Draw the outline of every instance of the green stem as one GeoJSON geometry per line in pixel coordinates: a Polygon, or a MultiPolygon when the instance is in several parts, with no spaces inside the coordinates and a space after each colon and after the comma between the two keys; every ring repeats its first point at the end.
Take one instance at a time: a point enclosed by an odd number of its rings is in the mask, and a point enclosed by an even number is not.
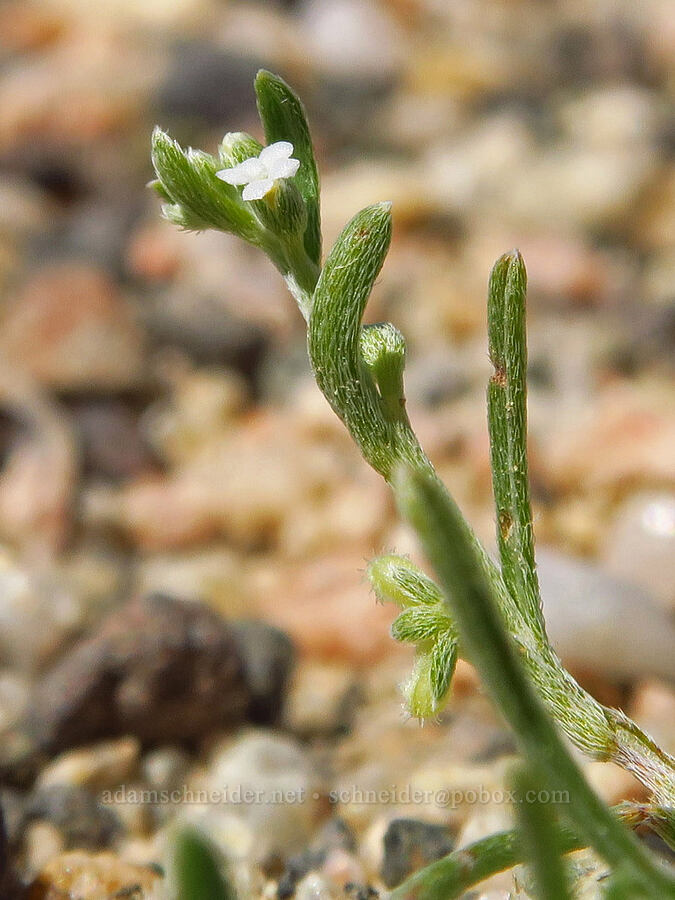
{"type": "Polygon", "coordinates": [[[631,834],[623,828],[589,787],[582,774],[565,747],[529,681],[513,643],[504,629],[493,589],[471,542],[466,540],[466,525],[455,504],[432,478],[407,468],[397,477],[397,495],[402,512],[417,531],[427,555],[437,572],[449,606],[456,619],[461,639],[487,690],[517,735],[523,751],[533,767],[545,776],[547,789],[566,793],[570,800],[564,813],[584,839],[614,868],[629,871],[646,897],[675,898],[675,880],[655,866],[631,834]]]}
{"type": "MultiPolygon", "coordinates": [[[[484,574],[492,584],[508,628],[521,648],[526,666],[549,711],[577,747],[596,760],[612,760],[633,772],[665,807],[675,807],[675,762],[621,712],[605,708],[584,691],[562,666],[548,643],[541,615],[533,552],[525,446],[524,273],[519,255],[509,254],[497,264],[491,286],[491,343],[494,360],[511,377],[511,389],[492,388],[491,424],[493,448],[502,441],[511,449],[495,458],[495,490],[502,510],[511,511],[513,526],[502,546],[505,569],[504,578],[475,537],[467,522],[462,520],[464,533],[478,554],[484,574]],[[508,411],[513,402],[520,412],[508,411]],[[508,571],[511,589],[504,582],[508,571]],[[518,588],[528,584],[524,595],[518,588]],[[517,313],[508,312],[515,304],[517,313]]],[[[356,442],[367,462],[390,483],[396,466],[402,462],[435,477],[433,466],[420,447],[406,414],[401,375],[405,349],[402,336],[390,325],[360,327],[364,309],[389,247],[392,220],[388,203],[362,209],[348,224],[326,260],[314,294],[308,330],[308,350],[319,387],[356,442]]]]}
{"type": "MultiPolygon", "coordinates": [[[[389,900],[453,900],[489,877],[511,868],[525,861],[525,850],[518,830],[510,830],[491,835],[455,851],[415,873],[390,893],[389,900]]],[[[564,854],[587,847],[587,842],[567,825],[559,823],[557,827],[559,852],[564,854]]],[[[623,804],[613,810],[621,820],[632,828],[650,821],[649,808],[635,806],[631,804],[623,804]]]]}
{"type": "Polygon", "coordinates": [[[536,897],[540,900],[570,900],[567,871],[561,855],[566,851],[559,837],[559,831],[551,808],[552,804],[547,801],[548,792],[541,792],[541,780],[532,777],[532,772],[521,765],[513,777],[517,817],[521,839],[534,881],[536,897]]]}

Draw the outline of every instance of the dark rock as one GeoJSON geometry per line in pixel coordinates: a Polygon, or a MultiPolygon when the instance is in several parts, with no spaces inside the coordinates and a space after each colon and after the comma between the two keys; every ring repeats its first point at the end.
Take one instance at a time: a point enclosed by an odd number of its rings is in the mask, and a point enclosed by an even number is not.
{"type": "Polygon", "coordinates": [[[132,734],[148,745],[164,742],[194,743],[213,730],[242,721],[251,702],[240,654],[230,628],[216,613],[196,603],[182,601],[163,595],[155,595],[129,602],[107,619],[93,636],[81,642],[41,680],[31,704],[28,724],[42,749],[52,752],[109,737],[132,734]]]}
{"type": "Polygon", "coordinates": [[[289,679],[295,663],[295,653],[293,643],[285,632],[263,622],[255,621],[241,621],[232,624],[232,634],[243,662],[245,679],[250,693],[250,704],[247,717],[251,722],[263,725],[274,724],[279,720],[287,690],[289,679]]]}
{"type": "Polygon", "coordinates": [[[11,828],[7,826],[3,798],[3,804],[0,808],[0,900],[20,900],[24,895],[24,891],[14,864],[15,847],[12,840],[11,828]]]}
{"type": "Polygon", "coordinates": [[[159,111],[163,114],[220,126],[228,122],[240,122],[255,116],[255,101],[251,87],[257,71],[262,65],[261,61],[236,55],[206,43],[185,40],[175,47],[169,72],[158,100],[159,111]]]}
{"type": "Polygon", "coordinates": [[[392,888],[399,884],[411,874],[426,865],[446,855],[452,851],[454,843],[448,828],[444,825],[432,824],[413,819],[394,819],[389,825],[384,837],[384,856],[381,872],[382,879],[386,886],[392,888]]]}
{"type": "Polygon", "coordinates": [[[84,474],[115,481],[131,478],[152,467],[153,459],[149,448],[143,440],[138,424],[139,416],[125,403],[118,400],[99,399],[95,400],[74,400],[70,404],[79,438],[84,474]]]}
{"type": "Polygon", "coordinates": [[[344,894],[352,900],[373,900],[379,896],[379,892],[369,885],[357,884],[350,882],[344,885],[344,894]]]}
{"type": "Polygon", "coordinates": [[[86,788],[75,785],[56,785],[46,788],[38,789],[28,800],[24,809],[23,829],[31,822],[39,820],[48,821],[57,827],[65,840],[67,849],[99,849],[110,846],[116,837],[122,834],[123,830],[122,824],[113,810],[98,802],[95,796],[86,788]]]}
{"type": "Polygon", "coordinates": [[[257,372],[269,346],[269,337],[259,325],[227,310],[217,299],[197,293],[188,303],[181,291],[164,291],[158,294],[146,296],[142,312],[145,327],[150,338],[158,344],[168,344],[185,351],[198,363],[225,365],[234,369],[248,378],[252,378],[257,372]]]}
{"type": "Polygon", "coordinates": [[[348,825],[341,819],[335,818],[328,821],[323,827],[311,847],[289,859],[285,870],[279,880],[277,888],[277,897],[281,900],[294,896],[297,884],[307,875],[311,872],[320,869],[331,850],[342,850],[353,854],[356,850],[356,839],[348,825]]]}
{"type": "Polygon", "coordinates": [[[472,762],[479,764],[487,764],[508,755],[514,755],[517,751],[517,744],[512,734],[505,731],[498,731],[489,739],[485,746],[477,753],[472,756],[472,762]]]}

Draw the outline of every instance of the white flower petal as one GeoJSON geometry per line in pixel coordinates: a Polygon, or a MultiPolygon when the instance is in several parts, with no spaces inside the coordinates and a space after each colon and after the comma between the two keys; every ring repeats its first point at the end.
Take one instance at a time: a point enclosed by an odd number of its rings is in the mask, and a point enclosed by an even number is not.
{"type": "Polygon", "coordinates": [[[293,153],[293,146],[290,142],[284,141],[278,141],[264,148],[261,152],[259,158],[264,165],[269,166],[273,161],[288,158],[293,153]]]}
{"type": "Polygon", "coordinates": [[[273,179],[284,178],[288,178],[294,176],[298,170],[300,163],[297,159],[278,159],[268,165],[268,176],[273,179]]]}
{"type": "Polygon", "coordinates": [[[256,180],[265,179],[267,176],[267,168],[258,157],[252,157],[239,164],[238,168],[246,175],[249,182],[256,180]]]}
{"type": "Polygon", "coordinates": [[[245,187],[242,193],[242,199],[246,201],[262,199],[272,188],[275,182],[274,179],[261,179],[252,181],[245,187]]]}
{"type": "Polygon", "coordinates": [[[240,185],[248,183],[249,179],[246,173],[241,171],[240,166],[221,170],[216,172],[216,176],[227,183],[233,185],[240,185]]]}

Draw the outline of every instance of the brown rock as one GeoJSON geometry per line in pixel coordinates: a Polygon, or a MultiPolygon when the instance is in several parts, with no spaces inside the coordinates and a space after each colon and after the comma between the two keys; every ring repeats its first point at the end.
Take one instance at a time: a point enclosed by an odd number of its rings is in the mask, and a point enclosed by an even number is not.
{"type": "Polygon", "coordinates": [[[258,582],[258,609],[268,620],[284,630],[298,646],[300,653],[309,658],[329,660],[344,660],[356,665],[368,665],[396,652],[396,645],[390,636],[389,625],[398,612],[392,604],[378,605],[363,578],[363,555],[356,553],[346,553],[341,555],[324,556],[308,564],[285,568],[274,573],[261,573],[258,582]]]}
{"type": "Polygon", "coordinates": [[[46,675],[38,687],[29,712],[31,728],[41,746],[51,752],[106,738],[131,733],[147,744],[196,741],[209,732],[241,720],[249,703],[240,656],[229,628],[217,614],[199,605],[158,594],[130,602],[110,616],[93,636],[84,640],[46,675]]]}
{"type": "Polygon", "coordinates": [[[80,900],[100,900],[104,897],[136,897],[143,900],[160,900],[161,877],[155,870],[126,863],[112,853],[91,854],[80,851],[73,851],[59,856],[49,862],[29,888],[26,900],[64,900],[71,897],[80,900]]]}
{"type": "MultiPolygon", "coordinates": [[[[63,546],[70,530],[71,508],[78,467],[74,435],[61,411],[39,388],[32,379],[2,358],[0,353],[0,407],[7,418],[15,424],[16,436],[5,459],[0,476],[0,538],[39,552],[57,550],[63,546]]],[[[5,426],[5,439],[12,428],[5,426]]]]}
{"type": "Polygon", "coordinates": [[[63,264],[46,267],[25,285],[4,319],[0,346],[8,358],[35,377],[41,383],[50,387],[91,391],[98,389],[115,390],[128,387],[137,381],[142,367],[142,339],[131,312],[108,277],[95,267],[78,264],[63,264]]]}

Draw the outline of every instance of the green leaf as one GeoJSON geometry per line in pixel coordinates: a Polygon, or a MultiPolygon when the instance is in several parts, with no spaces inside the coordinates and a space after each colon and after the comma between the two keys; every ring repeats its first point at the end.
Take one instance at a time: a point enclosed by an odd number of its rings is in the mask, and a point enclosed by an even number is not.
{"type": "Polygon", "coordinates": [[[263,148],[260,142],[247,133],[243,132],[229,132],[224,137],[219,147],[219,160],[223,168],[232,168],[248,159],[259,156],[263,148]]]}
{"type": "Polygon", "coordinates": [[[516,798],[516,812],[520,828],[520,836],[535,885],[535,896],[540,900],[570,900],[567,872],[561,856],[565,849],[560,839],[560,833],[554,813],[553,804],[543,799],[550,797],[549,792],[542,790],[543,781],[533,776],[532,772],[521,765],[514,774],[513,785],[516,798]]]}
{"type": "Polygon", "coordinates": [[[462,643],[481,676],[484,685],[513,729],[530,764],[541,772],[548,790],[565,793],[571,801],[563,811],[578,831],[611,866],[629,868],[636,881],[656,896],[675,897],[675,880],[658,867],[630,833],[615,819],[589,786],[548,716],[527,675],[515,644],[505,628],[498,606],[495,588],[488,578],[467,526],[455,504],[438,481],[409,467],[401,467],[393,484],[401,511],[417,532],[426,553],[437,572],[462,643]]]}
{"type": "Polygon", "coordinates": [[[176,884],[176,900],[237,900],[236,893],[225,874],[216,850],[206,837],[194,829],[182,829],[175,837],[173,848],[172,867],[176,884]]]}
{"type": "Polygon", "coordinates": [[[437,605],[443,603],[443,597],[439,588],[431,579],[404,557],[392,554],[378,557],[369,562],[366,572],[368,578],[380,602],[393,602],[403,609],[410,606],[425,605],[437,605]]]}
{"type": "Polygon", "coordinates": [[[435,700],[440,706],[445,700],[448,694],[458,658],[458,639],[453,626],[437,635],[431,653],[430,678],[432,693],[435,700]]]}
{"type": "Polygon", "coordinates": [[[517,250],[502,256],[494,266],[490,277],[488,297],[488,325],[489,353],[494,369],[488,388],[488,411],[493,485],[497,514],[497,537],[505,584],[535,633],[545,640],[545,630],[535,563],[534,541],[529,489],[527,446],[527,389],[526,382],[527,356],[525,315],[527,278],[523,259],[517,250]]]}
{"type": "Polygon", "coordinates": [[[391,421],[405,417],[405,399],[403,385],[403,375],[405,363],[405,339],[399,330],[389,322],[362,326],[360,337],[361,355],[377,386],[385,413],[391,421]]]}
{"type": "Polygon", "coordinates": [[[391,221],[390,204],[383,203],[368,207],[355,215],[342,232],[327,258],[314,293],[308,332],[308,349],[318,385],[337,414],[344,422],[371,465],[383,474],[390,472],[396,458],[395,435],[383,411],[377,387],[360,354],[360,322],[373,285],[386,256],[391,238],[391,221]]]}
{"type": "Polygon", "coordinates": [[[255,81],[258,109],[268,145],[281,140],[293,143],[294,155],[301,163],[294,180],[307,206],[307,222],[304,237],[304,244],[308,257],[319,266],[321,257],[321,239],[319,193],[319,181],[309,128],[302,103],[286,82],[278,76],[264,70],[259,70],[255,81]]]}
{"type": "Polygon", "coordinates": [[[400,642],[418,643],[433,637],[438,632],[440,615],[438,611],[430,608],[418,606],[414,608],[406,609],[396,618],[391,627],[392,638],[400,642]]]}
{"type": "Polygon", "coordinates": [[[236,188],[215,177],[218,166],[214,158],[203,152],[191,149],[186,151],[159,128],[155,128],[152,139],[152,160],[163,194],[171,198],[172,203],[164,212],[170,220],[192,230],[211,228],[233,233],[255,244],[260,243],[261,227],[251,212],[242,203],[236,188]]]}

